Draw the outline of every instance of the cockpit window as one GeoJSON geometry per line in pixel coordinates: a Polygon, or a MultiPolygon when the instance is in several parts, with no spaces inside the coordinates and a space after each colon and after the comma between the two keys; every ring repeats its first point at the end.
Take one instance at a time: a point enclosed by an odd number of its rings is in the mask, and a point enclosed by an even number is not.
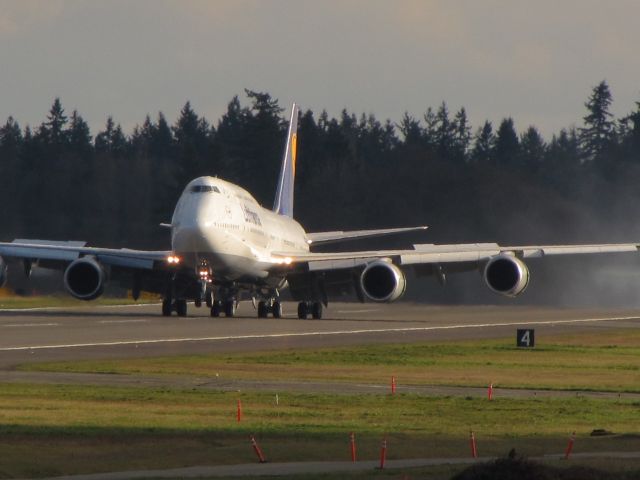
{"type": "Polygon", "coordinates": [[[215,186],[207,185],[195,185],[190,188],[191,193],[202,193],[211,192],[220,193],[219,189],[215,186]]]}

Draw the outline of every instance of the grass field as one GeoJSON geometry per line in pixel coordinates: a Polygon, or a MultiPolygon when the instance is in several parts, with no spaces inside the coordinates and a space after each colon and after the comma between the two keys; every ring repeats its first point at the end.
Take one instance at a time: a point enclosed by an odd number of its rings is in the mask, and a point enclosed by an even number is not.
{"type": "Polygon", "coordinates": [[[502,388],[528,388],[558,390],[589,390],[623,392],[640,392],[640,330],[625,330],[601,331],[598,335],[585,333],[537,339],[539,347],[529,350],[515,348],[512,339],[395,345],[383,345],[225,355],[205,355],[119,360],[30,364],[20,367],[28,370],[136,374],[209,376],[236,379],[323,380],[385,384],[393,374],[401,384],[465,386],[486,386],[490,383],[502,388]]]}
{"type": "Polygon", "coordinates": [[[348,460],[348,434],[356,431],[361,459],[377,459],[381,439],[387,434],[389,441],[389,458],[444,457],[469,456],[468,437],[470,428],[475,430],[481,455],[503,455],[511,448],[528,455],[563,452],[569,433],[574,430],[579,434],[575,451],[639,450],[640,444],[638,425],[638,402],[579,398],[524,400],[500,399],[492,401],[459,397],[422,397],[411,395],[316,395],[280,394],[277,406],[272,394],[72,386],[41,386],[8,384],[0,389],[0,471],[9,476],[36,476],[98,471],[175,467],[187,465],[254,462],[255,458],[248,441],[250,434],[255,434],[271,461],[348,460]],[[605,428],[618,434],[605,437],[589,437],[593,428],[605,428]],[[244,416],[239,424],[236,419],[236,401],[242,400],[244,416]]]}
{"type": "MultiPolygon", "coordinates": [[[[1,384],[0,389],[0,477],[50,476],[74,473],[255,462],[248,435],[255,434],[270,461],[349,460],[348,432],[356,432],[360,459],[377,459],[382,438],[389,437],[388,458],[469,457],[468,431],[475,430],[480,456],[504,455],[512,448],[530,457],[563,452],[570,432],[577,431],[576,451],[640,451],[640,401],[584,397],[511,399],[506,398],[428,397],[413,395],[346,395],[278,393],[278,404],[272,392],[229,392],[128,387],[1,384]],[[593,429],[606,429],[615,435],[590,437],[593,429]],[[237,400],[242,400],[243,421],[236,422],[237,400]]],[[[246,354],[173,357],[108,361],[67,362],[23,365],[20,369],[93,372],[214,376],[229,378],[298,379],[385,382],[395,374],[401,383],[487,386],[489,380],[502,387],[626,391],[640,391],[640,333],[630,330],[536,338],[540,347],[528,352],[511,347],[512,339],[280,351],[246,354]]],[[[413,478],[445,479],[464,467],[439,467],[405,472],[413,478]]],[[[610,470],[639,471],[638,461],[599,461],[595,463],[610,470]]],[[[302,478],[397,478],[398,474],[310,476],[302,478]]]]}

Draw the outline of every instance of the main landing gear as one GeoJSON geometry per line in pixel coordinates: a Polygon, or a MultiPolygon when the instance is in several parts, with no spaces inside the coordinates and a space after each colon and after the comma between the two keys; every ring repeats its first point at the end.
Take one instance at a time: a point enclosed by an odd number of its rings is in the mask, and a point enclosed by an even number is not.
{"type": "Polygon", "coordinates": [[[267,318],[269,314],[272,314],[274,318],[281,318],[283,313],[282,308],[282,304],[277,300],[273,300],[263,301],[258,302],[257,308],[258,318],[267,318]]]}
{"type": "Polygon", "coordinates": [[[300,302],[298,305],[298,319],[306,319],[310,315],[315,319],[321,319],[323,312],[323,304],[320,302],[312,302],[309,301],[305,302],[300,302]]]}
{"type": "Polygon", "coordinates": [[[176,299],[174,300],[170,297],[164,297],[162,304],[162,315],[167,317],[171,315],[174,310],[179,317],[187,317],[187,299],[176,299]]]}
{"type": "Polygon", "coordinates": [[[210,313],[211,317],[219,317],[223,312],[226,317],[231,317],[235,316],[237,309],[237,301],[233,298],[223,300],[216,300],[212,301],[211,309],[210,313]]]}

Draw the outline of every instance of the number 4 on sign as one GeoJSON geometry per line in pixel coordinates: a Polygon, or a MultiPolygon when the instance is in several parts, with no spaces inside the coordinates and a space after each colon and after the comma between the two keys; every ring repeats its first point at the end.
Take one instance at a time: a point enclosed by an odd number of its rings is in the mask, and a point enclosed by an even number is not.
{"type": "Polygon", "coordinates": [[[534,333],[535,333],[534,329],[517,329],[517,346],[520,347],[530,348],[535,346],[535,338],[534,333]]]}

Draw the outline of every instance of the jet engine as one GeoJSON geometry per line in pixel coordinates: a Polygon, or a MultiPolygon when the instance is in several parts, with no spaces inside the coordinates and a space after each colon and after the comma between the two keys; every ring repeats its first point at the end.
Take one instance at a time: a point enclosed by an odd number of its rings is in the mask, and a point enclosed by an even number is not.
{"type": "Polygon", "coordinates": [[[515,297],[524,292],[528,285],[530,277],[529,271],[526,265],[520,260],[512,255],[505,254],[501,254],[491,258],[485,267],[484,272],[484,278],[487,285],[493,292],[510,297],[515,297]]]}
{"type": "Polygon", "coordinates": [[[66,289],[73,297],[83,300],[92,300],[97,298],[103,293],[106,280],[106,274],[102,266],[94,259],[90,257],[83,257],[72,262],[65,271],[64,276],[64,285],[66,289]]]}
{"type": "Polygon", "coordinates": [[[404,294],[406,287],[406,279],[404,274],[398,267],[391,263],[383,260],[379,260],[368,264],[363,271],[360,278],[360,286],[363,293],[371,300],[377,302],[392,302],[398,299],[404,294]]]}
{"type": "Polygon", "coordinates": [[[0,288],[4,287],[7,281],[7,276],[8,278],[7,271],[7,265],[3,258],[1,256],[0,258],[0,288]]]}

